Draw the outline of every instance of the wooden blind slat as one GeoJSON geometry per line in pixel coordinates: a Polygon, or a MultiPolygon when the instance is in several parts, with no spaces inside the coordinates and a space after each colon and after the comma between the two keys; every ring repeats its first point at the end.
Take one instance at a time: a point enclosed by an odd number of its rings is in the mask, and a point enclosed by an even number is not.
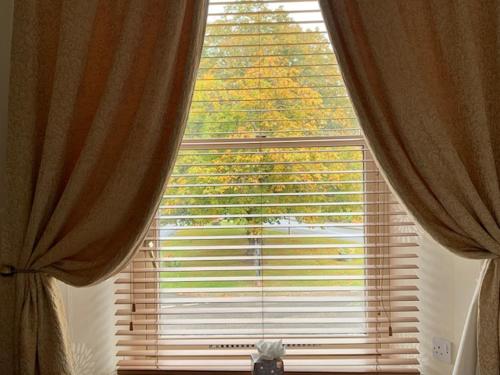
{"type": "Polygon", "coordinates": [[[175,370],[250,371],[250,356],[258,339],[282,340],[287,347],[285,371],[418,373],[418,238],[415,225],[389,189],[364,140],[326,32],[317,0],[211,0],[205,42],[186,130],[172,173],[152,223],[138,247],[136,256],[115,280],[116,329],[119,370],[175,370]]]}

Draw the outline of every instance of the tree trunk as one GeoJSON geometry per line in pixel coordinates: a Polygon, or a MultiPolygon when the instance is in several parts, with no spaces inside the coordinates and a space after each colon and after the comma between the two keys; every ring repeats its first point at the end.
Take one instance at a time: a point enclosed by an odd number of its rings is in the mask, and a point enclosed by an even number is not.
{"type": "MultiPolygon", "coordinates": [[[[255,272],[256,277],[261,277],[262,275],[262,250],[261,246],[263,241],[259,238],[249,238],[248,241],[250,245],[253,249],[249,250],[247,253],[256,257],[256,258],[253,263],[255,267],[257,267],[256,271],[255,272]]],[[[263,286],[261,280],[259,280],[255,283],[259,286],[263,286]]]]}

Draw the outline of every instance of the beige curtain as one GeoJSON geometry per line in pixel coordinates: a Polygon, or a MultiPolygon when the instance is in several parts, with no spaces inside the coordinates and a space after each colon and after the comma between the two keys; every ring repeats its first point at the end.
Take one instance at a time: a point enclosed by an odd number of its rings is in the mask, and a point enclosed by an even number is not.
{"type": "Polygon", "coordinates": [[[369,1],[345,0],[320,0],[331,38],[349,91],[368,142],[389,182],[409,210],[429,234],[453,252],[464,257],[489,259],[482,282],[479,299],[477,360],[481,375],[498,375],[500,370],[499,348],[500,254],[500,146],[500,3],[493,0],[463,0],[459,1],[421,0],[409,1],[391,0],[369,1]]]}
{"type": "Polygon", "coordinates": [[[88,285],[107,278],[114,273],[131,257],[158,205],[164,184],[173,163],[186,120],[200,56],[207,11],[207,1],[193,0],[164,1],[144,0],[119,1],[97,0],[25,0],[15,2],[7,155],[8,191],[5,214],[2,220],[0,263],[0,373],[5,374],[72,374],[60,303],[54,279],[78,286],[88,285]]]}

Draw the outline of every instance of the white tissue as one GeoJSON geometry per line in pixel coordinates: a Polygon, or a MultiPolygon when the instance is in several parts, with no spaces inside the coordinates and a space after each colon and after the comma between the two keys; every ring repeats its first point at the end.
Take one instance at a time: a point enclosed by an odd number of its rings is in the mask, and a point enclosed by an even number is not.
{"type": "Polygon", "coordinates": [[[282,344],[282,340],[276,341],[267,341],[261,340],[255,344],[255,346],[259,353],[252,353],[252,358],[254,362],[258,362],[261,360],[272,360],[281,358],[285,354],[285,350],[282,344]]]}

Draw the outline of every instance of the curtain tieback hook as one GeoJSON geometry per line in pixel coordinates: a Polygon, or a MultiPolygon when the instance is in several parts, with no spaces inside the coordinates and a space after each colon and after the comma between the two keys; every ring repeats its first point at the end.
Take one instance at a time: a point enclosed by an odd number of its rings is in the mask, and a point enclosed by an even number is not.
{"type": "Polygon", "coordinates": [[[36,273],[40,272],[40,271],[33,269],[16,269],[14,266],[10,265],[3,265],[1,266],[0,267],[0,275],[3,276],[12,276],[18,273],[36,273]]]}

